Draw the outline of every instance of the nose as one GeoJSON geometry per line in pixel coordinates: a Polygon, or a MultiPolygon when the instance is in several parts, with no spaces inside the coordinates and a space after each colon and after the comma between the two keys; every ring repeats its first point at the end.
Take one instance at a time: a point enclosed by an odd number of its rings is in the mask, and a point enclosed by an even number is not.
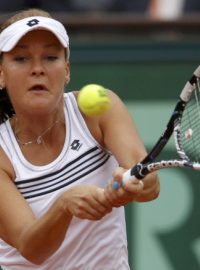
{"type": "Polygon", "coordinates": [[[44,75],[44,68],[42,62],[39,60],[34,60],[32,64],[32,68],[31,73],[33,76],[39,76],[44,75]]]}

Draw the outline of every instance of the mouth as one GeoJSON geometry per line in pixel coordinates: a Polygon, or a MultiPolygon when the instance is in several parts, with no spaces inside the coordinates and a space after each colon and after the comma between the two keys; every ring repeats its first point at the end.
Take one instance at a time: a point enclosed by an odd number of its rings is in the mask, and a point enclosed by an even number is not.
{"type": "Polygon", "coordinates": [[[47,91],[47,89],[44,85],[40,84],[35,84],[37,85],[33,85],[30,89],[29,87],[29,91],[47,91]]]}

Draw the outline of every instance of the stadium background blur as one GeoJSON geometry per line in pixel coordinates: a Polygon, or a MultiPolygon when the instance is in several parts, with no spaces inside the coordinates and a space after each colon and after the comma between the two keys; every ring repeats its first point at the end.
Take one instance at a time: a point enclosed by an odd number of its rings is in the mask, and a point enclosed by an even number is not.
{"type": "MultiPolygon", "coordinates": [[[[31,7],[46,9],[56,18],[63,22],[70,36],[71,52],[71,81],[67,90],[79,89],[83,85],[90,83],[98,83],[115,91],[124,100],[138,127],[139,132],[144,141],[147,148],[151,148],[162,131],[173,107],[178,94],[193,71],[199,64],[200,56],[200,39],[199,35],[200,23],[200,0],[87,0],[83,1],[79,0],[19,1],[0,1],[0,24],[15,11],[31,7]]],[[[200,173],[187,170],[171,169],[160,171],[161,185],[161,193],[159,198],[151,203],[141,204],[134,203],[126,206],[130,266],[132,270],[200,270],[200,173]]],[[[172,140],[162,158],[169,157],[173,155],[172,140]]]]}

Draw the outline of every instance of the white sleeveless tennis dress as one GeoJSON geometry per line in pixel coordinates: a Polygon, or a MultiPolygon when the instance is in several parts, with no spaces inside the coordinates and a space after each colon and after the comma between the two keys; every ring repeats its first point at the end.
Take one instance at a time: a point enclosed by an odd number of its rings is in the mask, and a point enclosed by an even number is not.
{"type": "MultiPolygon", "coordinates": [[[[27,201],[37,217],[44,214],[58,196],[64,191],[75,185],[94,184],[104,188],[107,183],[112,177],[112,172],[116,168],[117,163],[113,156],[102,148],[92,136],[79,110],[73,93],[64,93],[65,107],[65,117],[67,134],[63,148],[60,154],[54,161],[47,165],[43,166],[37,166],[33,165],[25,159],[18,145],[9,122],[9,120],[0,125],[0,144],[13,164],[16,175],[15,184],[18,189],[27,201]]],[[[126,231],[124,212],[124,207],[119,208],[114,208],[112,212],[98,221],[92,221],[73,218],[65,239],[59,249],[48,259],[41,265],[34,265],[21,256],[17,250],[0,239],[0,264],[4,270],[31,270],[35,269],[42,270],[129,270],[128,261],[126,231]]]]}

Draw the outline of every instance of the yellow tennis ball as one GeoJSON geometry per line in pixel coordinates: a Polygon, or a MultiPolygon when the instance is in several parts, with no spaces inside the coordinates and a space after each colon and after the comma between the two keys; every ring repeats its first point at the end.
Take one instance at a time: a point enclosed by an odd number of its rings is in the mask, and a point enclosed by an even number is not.
{"type": "Polygon", "coordinates": [[[90,84],[85,86],[80,90],[80,91],[78,95],[78,105],[81,111],[85,114],[89,116],[99,116],[106,112],[109,109],[110,105],[110,100],[108,96],[107,91],[103,86],[96,84],[90,84]]]}

